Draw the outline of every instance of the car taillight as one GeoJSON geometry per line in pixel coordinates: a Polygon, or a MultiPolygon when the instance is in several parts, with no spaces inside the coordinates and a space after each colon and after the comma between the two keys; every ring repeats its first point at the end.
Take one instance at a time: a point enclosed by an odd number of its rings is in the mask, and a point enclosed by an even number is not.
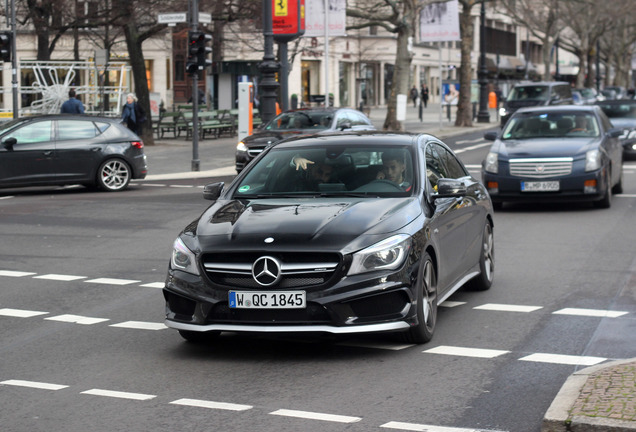
{"type": "Polygon", "coordinates": [[[132,146],[139,149],[142,149],[144,146],[142,141],[134,141],[130,143],[132,144],[132,146]]]}

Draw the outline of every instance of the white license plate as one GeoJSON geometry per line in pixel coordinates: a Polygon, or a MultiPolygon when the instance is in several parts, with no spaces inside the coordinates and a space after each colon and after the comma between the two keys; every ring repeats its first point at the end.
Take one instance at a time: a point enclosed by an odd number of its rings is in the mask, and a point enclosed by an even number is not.
{"type": "Polygon", "coordinates": [[[559,181],[531,181],[527,182],[521,182],[521,191],[526,192],[540,192],[559,191],[560,187],[559,181]]]}
{"type": "Polygon", "coordinates": [[[229,291],[229,308],[273,309],[285,309],[306,308],[306,293],[303,291],[286,291],[264,292],[242,291],[229,291]]]}

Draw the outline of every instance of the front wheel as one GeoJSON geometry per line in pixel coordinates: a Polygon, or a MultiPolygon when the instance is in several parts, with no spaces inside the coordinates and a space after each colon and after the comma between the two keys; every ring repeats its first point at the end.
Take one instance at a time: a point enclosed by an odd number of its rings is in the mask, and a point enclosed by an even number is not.
{"type": "Polygon", "coordinates": [[[433,262],[428,253],[424,253],[422,257],[422,262],[418,276],[417,297],[417,325],[411,328],[404,333],[404,340],[409,343],[420,344],[428,342],[432,339],[435,328],[437,316],[437,283],[435,270],[433,262]]]}
{"type": "Polygon", "coordinates": [[[606,185],[603,197],[599,200],[593,202],[594,206],[598,208],[602,208],[606,209],[611,207],[612,192],[611,183],[611,175],[608,168],[607,174],[605,180],[606,185]]]}
{"type": "Polygon", "coordinates": [[[128,186],[132,176],[132,172],[127,163],[120,159],[109,159],[101,164],[97,173],[97,185],[103,190],[111,192],[123,190],[128,186]]]}
{"type": "Polygon", "coordinates": [[[471,281],[469,285],[473,290],[482,291],[488,290],[491,287],[494,276],[495,263],[494,244],[494,238],[492,226],[489,221],[486,221],[482,237],[482,244],[479,264],[480,270],[480,274],[473,279],[471,281]]]}

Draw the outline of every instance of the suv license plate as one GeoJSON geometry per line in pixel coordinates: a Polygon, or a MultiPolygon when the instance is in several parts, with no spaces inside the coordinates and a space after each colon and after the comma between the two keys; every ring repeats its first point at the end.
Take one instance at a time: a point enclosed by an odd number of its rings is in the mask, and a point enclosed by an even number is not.
{"type": "Polygon", "coordinates": [[[306,295],[305,291],[287,291],[265,292],[243,291],[229,291],[229,308],[270,309],[297,309],[306,307],[306,295]]]}
{"type": "Polygon", "coordinates": [[[521,191],[526,192],[546,192],[559,191],[560,187],[559,181],[532,181],[528,182],[521,182],[521,191]]]}

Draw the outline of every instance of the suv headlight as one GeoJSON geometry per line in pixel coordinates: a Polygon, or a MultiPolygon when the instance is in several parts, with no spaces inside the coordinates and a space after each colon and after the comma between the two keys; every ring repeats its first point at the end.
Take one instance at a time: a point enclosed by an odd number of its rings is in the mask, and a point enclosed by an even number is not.
{"type": "Polygon", "coordinates": [[[597,170],[601,168],[601,152],[598,150],[591,150],[587,152],[586,151],[586,155],[585,172],[597,170]]]}
{"type": "Polygon", "coordinates": [[[501,107],[499,110],[499,116],[501,116],[502,117],[507,115],[508,113],[506,109],[507,108],[501,107]]]}
{"type": "Polygon", "coordinates": [[[237,144],[237,151],[247,152],[248,150],[248,148],[242,141],[237,144]]]}
{"type": "Polygon", "coordinates": [[[171,266],[172,268],[196,275],[200,275],[196,263],[196,258],[193,252],[187,248],[181,239],[177,238],[174,243],[171,259],[171,266]]]}
{"type": "Polygon", "coordinates": [[[411,245],[411,236],[404,234],[400,234],[391,237],[353,254],[352,263],[347,275],[358,274],[377,270],[396,269],[400,267],[406,259],[408,251],[411,245]]]}
{"type": "Polygon", "coordinates": [[[494,152],[489,152],[485,160],[484,168],[486,172],[488,172],[496,174],[498,173],[498,153],[494,152]]]}

